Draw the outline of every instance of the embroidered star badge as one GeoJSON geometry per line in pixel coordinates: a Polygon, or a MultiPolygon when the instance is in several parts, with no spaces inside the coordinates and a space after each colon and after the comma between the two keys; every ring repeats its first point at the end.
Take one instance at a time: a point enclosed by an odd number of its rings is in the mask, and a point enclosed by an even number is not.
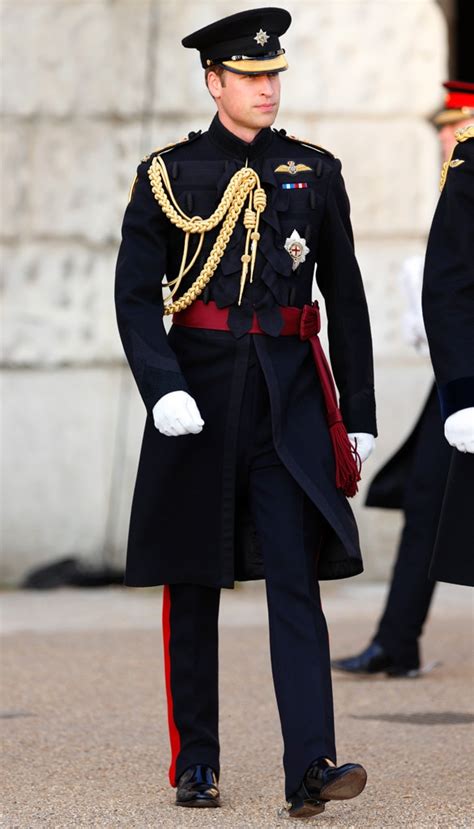
{"type": "Polygon", "coordinates": [[[291,257],[293,261],[292,268],[293,271],[303,262],[305,261],[306,257],[310,250],[306,244],[306,240],[300,236],[296,229],[292,232],[291,236],[286,239],[284,247],[291,257]]]}
{"type": "Polygon", "coordinates": [[[254,39],[257,43],[259,45],[263,47],[267,42],[270,39],[267,33],[261,29],[256,33],[254,39]]]}

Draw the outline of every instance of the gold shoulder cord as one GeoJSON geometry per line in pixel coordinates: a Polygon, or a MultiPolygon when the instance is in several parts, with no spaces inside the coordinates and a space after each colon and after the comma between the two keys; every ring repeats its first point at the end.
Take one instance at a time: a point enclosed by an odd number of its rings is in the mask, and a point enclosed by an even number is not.
{"type": "MultiPolygon", "coordinates": [[[[159,148],[157,148],[150,154],[145,155],[141,160],[141,163],[148,161],[153,153],[162,153],[170,149],[175,147],[179,144],[186,143],[189,139],[188,137],[184,137],[178,141],[169,143],[159,148]]],[[[138,174],[136,174],[130,186],[128,194],[128,203],[130,203],[134,192],[135,186],[138,180],[138,174]]]]}
{"type": "MultiPolygon", "coordinates": [[[[441,193],[444,187],[448,173],[450,167],[460,166],[454,163],[452,159],[453,154],[456,148],[455,144],[449,157],[443,164],[441,170],[439,188],[441,193]]],[[[474,124],[461,128],[455,132],[455,138],[458,143],[462,143],[469,139],[474,138],[474,124]]],[[[459,164],[463,163],[461,160],[459,164]]]]}
{"type": "Polygon", "coordinates": [[[461,128],[455,132],[455,136],[457,143],[461,143],[471,138],[474,138],[474,124],[470,124],[462,128],[461,128]]]}
{"type": "Polygon", "coordinates": [[[296,142],[305,146],[308,146],[317,150],[332,157],[334,157],[330,151],[323,147],[305,139],[301,139],[294,135],[287,135],[288,138],[296,142]]]}
{"type": "Polygon", "coordinates": [[[244,225],[247,230],[247,234],[244,253],[241,258],[242,264],[239,299],[240,304],[249,270],[252,283],[258,243],[261,235],[258,231],[260,216],[266,206],[266,193],[261,187],[258,175],[253,169],[245,167],[236,172],[227,186],[220,203],[212,215],[206,219],[199,216],[190,217],[182,211],[173,194],[167,169],[163,159],[158,155],[153,160],[148,170],[149,179],[154,196],[164,213],[171,222],[185,233],[182,259],[178,276],[164,285],[170,289],[169,295],[164,298],[164,315],[170,315],[183,310],[191,305],[202,292],[213,276],[224,254],[247,197],[248,204],[244,214],[244,225]],[[223,223],[209,256],[200,273],[191,286],[180,298],[173,300],[183,278],[194,265],[202,248],[205,233],[216,227],[223,219],[223,223]],[[199,234],[199,242],[191,261],[187,264],[190,234],[199,234]]]}

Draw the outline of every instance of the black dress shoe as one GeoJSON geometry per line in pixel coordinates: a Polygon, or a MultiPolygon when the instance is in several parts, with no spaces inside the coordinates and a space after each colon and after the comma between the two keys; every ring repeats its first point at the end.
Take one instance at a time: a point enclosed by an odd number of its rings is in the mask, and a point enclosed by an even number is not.
{"type": "Polygon", "coordinates": [[[374,674],[383,672],[392,677],[412,677],[417,675],[418,669],[415,667],[412,668],[395,663],[380,644],[376,642],[372,642],[366,649],[359,654],[351,657],[340,659],[332,660],[331,664],[334,669],[354,674],[374,674]]]}
{"type": "Polygon", "coordinates": [[[199,764],[189,767],[180,777],[178,782],[176,798],[176,805],[197,808],[216,807],[220,806],[220,796],[217,784],[217,777],[214,771],[211,767],[199,764]]]}
{"type": "Polygon", "coordinates": [[[354,798],[362,792],[366,785],[367,775],[365,770],[361,765],[350,763],[337,767],[325,758],[320,758],[311,764],[305,775],[301,785],[295,794],[289,798],[288,815],[293,818],[303,818],[322,813],[325,807],[325,803],[330,800],[344,800],[354,798]]]}

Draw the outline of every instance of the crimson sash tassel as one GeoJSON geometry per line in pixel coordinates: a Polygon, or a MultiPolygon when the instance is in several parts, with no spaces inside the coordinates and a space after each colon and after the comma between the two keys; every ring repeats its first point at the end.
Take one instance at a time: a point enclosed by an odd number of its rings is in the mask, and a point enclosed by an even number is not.
{"type": "Polygon", "coordinates": [[[337,403],[337,394],[330,367],[325,355],[318,336],[320,329],[320,316],[318,304],[316,302],[311,305],[305,305],[302,312],[300,323],[300,339],[309,340],[324,397],[330,436],[333,448],[336,470],[336,486],[343,492],[346,497],[353,497],[358,491],[357,483],[360,481],[361,461],[356,449],[352,446],[337,403]]]}
{"type": "Polygon", "coordinates": [[[342,421],[339,421],[331,426],[329,430],[335,458],[336,468],[336,484],[337,488],[341,489],[346,497],[354,497],[358,491],[357,483],[361,480],[360,471],[360,458],[357,452],[353,448],[346,429],[342,421]]]}

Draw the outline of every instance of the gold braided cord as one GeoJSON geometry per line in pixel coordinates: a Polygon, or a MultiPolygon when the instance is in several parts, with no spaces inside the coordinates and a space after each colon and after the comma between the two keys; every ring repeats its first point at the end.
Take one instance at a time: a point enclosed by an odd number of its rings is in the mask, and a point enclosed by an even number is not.
{"type": "Polygon", "coordinates": [[[181,264],[179,274],[175,279],[167,281],[166,286],[168,287],[172,286],[181,281],[181,280],[191,269],[194,265],[201,251],[204,239],[204,234],[200,235],[199,241],[190,263],[186,264],[189,246],[190,233],[186,233],[183,247],[183,251],[181,264]]]}
{"type": "MultiPolygon", "coordinates": [[[[443,163],[440,176],[439,190],[442,191],[445,185],[449,169],[452,165],[452,159],[454,152],[457,148],[455,144],[448,159],[443,163]]],[[[474,124],[458,129],[455,133],[456,142],[461,143],[471,138],[474,138],[474,124]]]]}
{"type": "Polygon", "coordinates": [[[173,288],[165,299],[164,315],[169,315],[185,309],[200,295],[214,274],[224,254],[247,197],[249,201],[244,220],[247,233],[244,255],[241,257],[242,269],[239,300],[240,304],[250,265],[250,281],[252,280],[259,237],[258,228],[260,215],[266,207],[266,195],[260,184],[259,177],[253,169],[246,167],[236,172],[229,182],[218,206],[211,216],[204,220],[201,216],[188,217],[180,207],[173,193],[166,165],[161,157],[156,156],[147,170],[153,194],[168,219],[185,233],[182,259],[178,277],[166,283],[166,287],[173,288]],[[194,265],[201,250],[205,233],[215,228],[222,220],[223,223],[206,262],[199,275],[188,290],[176,300],[172,301],[184,277],[194,265]],[[199,243],[190,263],[186,264],[188,253],[190,234],[200,234],[199,243]],[[253,200],[255,211],[251,209],[253,200]]]}
{"type": "Polygon", "coordinates": [[[450,153],[449,159],[443,163],[441,170],[440,177],[439,188],[440,192],[443,190],[446,180],[449,169],[450,160],[451,160],[454,149],[450,153]]]}
{"type": "Polygon", "coordinates": [[[470,124],[466,126],[457,130],[455,134],[456,141],[460,143],[472,138],[474,138],[474,124],[470,124]]]}
{"type": "Polygon", "coordinates": [[[255,171],[250,168],[243,168],[236,172],[230,181],[223,195],[220,203],[212,215],[205,220],[198,216],[189,217],[182,211],[173,194],[167,169],[162,158],[159,156],[154,158],[149,168],[148,173],[153,193],[165,214],[174,225],[185,232],[196,233],[204,233],[215,228],[227,213],[236,193],[247,181],[251,181],[251,189],[256,186],[260,186],[259,178],[255,171]],[[168,193],[165,192],[165,186],[168,193]]]}

